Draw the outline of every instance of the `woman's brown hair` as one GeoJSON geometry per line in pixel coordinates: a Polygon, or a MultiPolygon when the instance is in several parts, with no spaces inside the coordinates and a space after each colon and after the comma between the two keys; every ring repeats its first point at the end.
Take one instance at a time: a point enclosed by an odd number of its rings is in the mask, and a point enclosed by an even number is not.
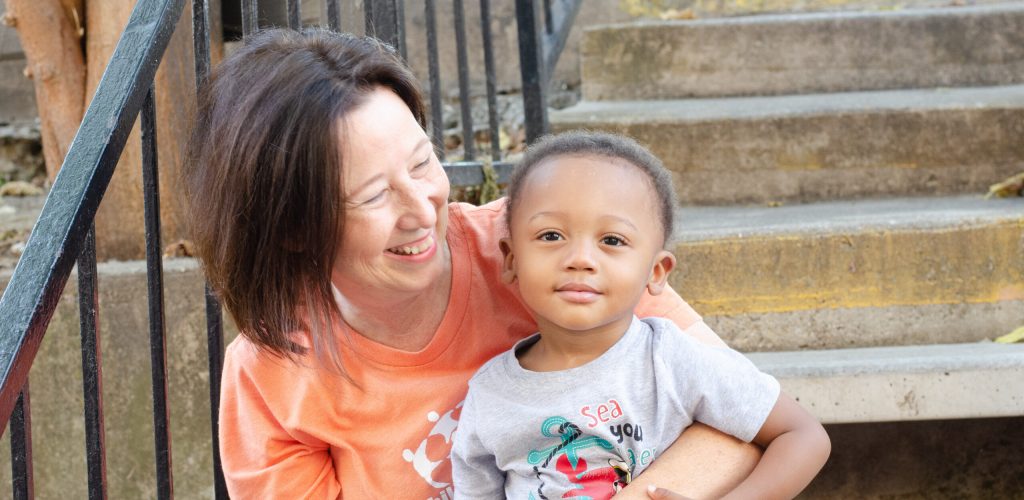
{"type": "Polygon", "coordinates": [[[208,280],[244,336],[259,348],[288,358],[306,351],[292,336],[297,331],[309,332],[317,360],[345,375],[333,326],[340,320],[331,285],[331,273],[344,222],[340,120],[378,86],[390,89],[403,99],[422,126],[425,113],[417,81],[392,48],[375,39],[316,29],[298,31],[275,29],[254,34],[243,47],[222,62],[200,90],[195,125],[183,171],[186,201],[192,236],[208,280]]]}

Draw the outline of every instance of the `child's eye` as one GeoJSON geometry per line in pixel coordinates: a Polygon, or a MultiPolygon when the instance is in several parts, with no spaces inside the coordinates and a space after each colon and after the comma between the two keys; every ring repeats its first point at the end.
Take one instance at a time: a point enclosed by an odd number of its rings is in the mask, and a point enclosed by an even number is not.
{"type": "Polygon", "coordinates": [[[615,236],[606,236],[601,239],[603,244],[614,246],[623,246],[627,244],[622,238],[615,236]]]}
{"type": "Polygon", "coordinates": [[[545,241],[558,241],[562,239],[562,236],[556,232],[552,231],[547,231],[549,232],[542,233],[539,237],[540,240],[545,241]]]}

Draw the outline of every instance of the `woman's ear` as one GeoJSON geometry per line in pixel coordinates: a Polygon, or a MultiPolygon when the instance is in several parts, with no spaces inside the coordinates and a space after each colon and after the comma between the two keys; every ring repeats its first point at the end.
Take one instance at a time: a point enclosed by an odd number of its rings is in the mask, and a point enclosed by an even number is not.
{"type": "Polygon", "coordinates": [[[515,282],[516,277],[514,257],[509,238],[503,238],[498,242],[503,256],[501,277],[504,283],[511,284],[515,282]]]}
{"type": "Polygon", "coordinates": [[[660,250],[656,256],[647,284],[647,289],[650,295],[658,295],[663,291],[667,283],[667,278],[676,265],[676,260],[673,254],[666,250],[660,250]]]}

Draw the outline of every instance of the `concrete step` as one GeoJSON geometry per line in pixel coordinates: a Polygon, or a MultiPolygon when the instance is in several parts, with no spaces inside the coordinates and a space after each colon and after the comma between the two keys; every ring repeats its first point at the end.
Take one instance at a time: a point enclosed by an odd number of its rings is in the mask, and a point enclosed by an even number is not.
{"type": "MultiPolygon", "coordinates": [[[[691,15],[699,19],[719,17],[793,13],[853,11],[888,11],[913,8],[946,8],[959,4],[981,5],[1006,3],[1007,0],[972,0],[968,2],[952,2],[948,0],[912,0],[902,1],[896,4],[891,0],[763,0],[755,2],[748,0],[718,0],[714,2],[695,2],[691,0],[661,0],[657,2],[629,2],[633,4],[623,9],[622,2],[612,8],[605,8],[603,14],[624,10],[633,15],[648,19],[684,19],[691,15]]],[[[614,4],[608,0],[604,0],[605,3],[614,4]]]]}
{"type": "Polygon", "coordinates": [[[669,282],[730,345],[745,351],[765,351],[975,342],[1004,334],[1024,324],[1024,198],[984,200],[977,197],[945,197],[824,203],[775,207],[709,207],[680,209],[673,251],[679,263],[669,282]]]}
{"type": "Polygon", "coordinates": [[[959,344],[765,353],[751,353],[747,356],[761,369],[776,376],[785,390],[825,424],[1017,416],[1024,415],[1024,344],[973,343],[959,344]]]}
{"type": "Polygon", "coordinates": [[[923,90],[904,90],[745,98],[605,102],[585,101],[550,115],[553,130],[584,128],[628,134],[647,146],[675,173],[677,191],[685,204],[764,203],[774,201],[808,201],[859,197],[984,192],[988,185],[1020,171],[1024,161],[1024,85],[1011,86],[923,90]]]}
{"type": "Polygon", "coordinates": [[[581,75],[584,100],[626,100],[790,94],[949,86],[985,86],[1024,83],[1024,4],[1017,2],[982,6],[864,12],[790,14],[687,21],[672,21],[607,25],[587,30],[581,45],[581,75]]]}
{"type": "MultiPolygon", "coordinates": [[[[778,376],[784,388],[825,422],[909,419],[988,414],[1020,404],[1019,346],[1008,346],[1001,356],[993,346],[989,362],[967,348],[950,348],[958,362],[947,373],[936,356],[927,364],[913,359],[925,357],[910,350],[884,350],[907,358],[862,355],[867,349],[797,353],[753,353],[748,355],[762,368],[778,376]],[[959,412],[949,406],[955,401],[980,407],[959,412]]],[[[993,498],[1008,498],[1021,489],[1010,479],[1019,469],[1020,418],[828,426],[834,449],[830,463],[804,496],[811,498],[887,498],[920,490],[926,493],[913,498],[947,497],[951,491],[989,494],[993,498]],[[986,484],[984,489],[969,481],[961,481],[962,490],[936,480],[934,474],[966,474],[986,484]],[[872,463],[866,475],[864,461],[872,463]],[[958,439],[935,437],[953,435],[958,439]]],[[[108,486],[113,498],[152,497],[154,478],[145,267],[145,262],[99,264],[100,304],[107,448],[108,486]]],[[[36,480],[36,491],[47,492],[46,498],[86,498],[85,447],[67,443],[83,443],[81,361],[75,276],[71,276],[31,371],[34,469],[38,478],[62,478],[54,481],[36,480]]],[[[202,274],[194,260],[168,259],[164,268],[172,448],[176,456],[174,474],[179,480],[178,493],[185,498],[203,498],[210,494],[211,451],[202,274]]],[[[0,487],[10,484],[9,454],[0,455],[0,487]]],[[[11,272],[0,271],[0,291],[6,284],[11,272]]],[[[227,315],[227,342],[236,334],[227,315]]]]}

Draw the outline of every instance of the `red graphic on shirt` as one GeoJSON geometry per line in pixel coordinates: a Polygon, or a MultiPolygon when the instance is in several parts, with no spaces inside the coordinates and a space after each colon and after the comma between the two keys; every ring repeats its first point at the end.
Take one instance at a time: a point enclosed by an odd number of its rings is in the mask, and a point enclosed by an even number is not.
{"type": "Polygon", "coordinates": [[[592,470],[588,470],[588,463],[583,457],[578,458],[577,466],[573,468],[567,456],[563,454],[557,459],[556,470],[565,475],[570,482],[574,485],[574,489],[564,494],[561,498],[576,498],[585,497],[595,500],[609,500],[625,485],[620,482],[621,477],[617,469],[611,466],[592,470]]]}

